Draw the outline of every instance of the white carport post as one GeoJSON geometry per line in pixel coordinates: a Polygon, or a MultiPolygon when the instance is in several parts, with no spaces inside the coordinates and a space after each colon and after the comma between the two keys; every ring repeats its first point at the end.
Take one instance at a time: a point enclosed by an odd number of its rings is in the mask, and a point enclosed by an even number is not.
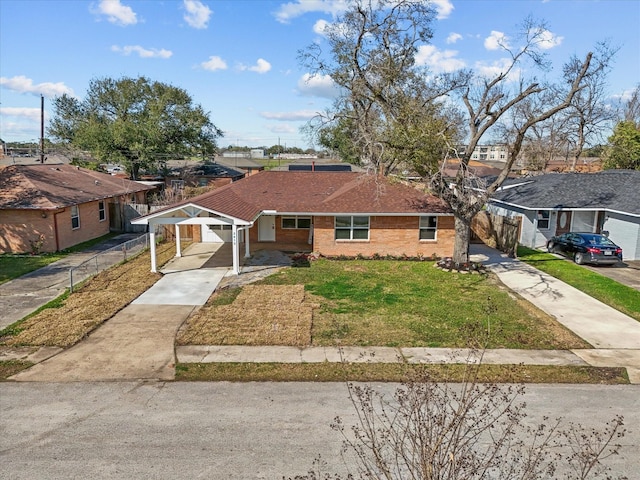
{"type": "Polygon", "coordinates": [[[176,257],[181,257],[181,245],[180,228],[179,224],[175,224],[174,226],[175,230],[176,242],[176,257]]]}
{"type": "Polygon", "coordinates": [[[250,227],[246,226],[248,227],[244,227],[243,231],[245,246],[245,258],[249,258],[250,256],[249,234],[249,229],[250,227]]]}
{"type": "Polygon", "coordinates": [[[232,257],[233,271],[237,276],[239,273],[239,255],[238,232],[238,228],[235,222],[232,226],[232,257]]]}
{"type": "Polygon", "coordinates": [[[151,267],[151,272],[157,273],[156,251],[155,230],[155,225],[150,223],[149,224],[149,233],[150,245],[151,267]]]}

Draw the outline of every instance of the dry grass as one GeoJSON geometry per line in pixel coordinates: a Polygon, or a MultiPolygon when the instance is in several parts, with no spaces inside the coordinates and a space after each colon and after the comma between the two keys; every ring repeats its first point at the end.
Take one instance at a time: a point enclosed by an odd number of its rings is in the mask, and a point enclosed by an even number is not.
{"type": "MultiPolygon", "coordinates": [[[[317,363],[287,364],[265,363],[200,363],[196,364],[178,364],[176,371],[176,381],[234,381],[238,382],[261,381],[338,382],[354,381],[361,382],[403,382],[418,378],[428,379],[434,381],[461,382],[468,381],[471,370],[468,366],[459,364],[443,365],[420,365],[369,363],[317,363]]],[[[480,365],[476,372],[478,382],[523,383],[628,384],[625,368],[605,368],[569,366],[484,365],[480,365]]]]}
{"type": "MultiPolygon", "coordinates": [[[[125,263],[121,264],[102,272],[89,280],[80,288],[63,300],[57,308],[47,308],[21,322],[14,330],[17,334],[3,338],[1,343],[10,346],[19,346],[24,345],[68,347],[78,342],[99,325],[110,318],[144,292],[162,276],[149,272],[150,254],[146,252],[125,263]]],[[[161,265],[174,256],[175,245],[167,242],[157,248],[158,265],[161,265]]]]}
{"type": "Polygon", "coordinates": [[[271,345],[304,346],[311,344],[311,330],[314,304],[305,292],[303,285],[249,285],[244,287],[240,293],[230,305],[215,305],[215,295],[212,301],[193,315],[178,335],[177,341],[178,345],[271,345]]]}

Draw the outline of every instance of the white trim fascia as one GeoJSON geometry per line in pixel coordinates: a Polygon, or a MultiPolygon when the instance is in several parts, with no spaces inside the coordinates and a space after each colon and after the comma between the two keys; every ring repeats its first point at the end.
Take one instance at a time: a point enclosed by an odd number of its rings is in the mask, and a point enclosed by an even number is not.
{"type": "Polygon", "coordinates": [[[601,211],[636,217],[640,217],[640,214],[637,214],[600,207],[588,207],[590,208],[580,207],[561,208],[553,207],[535,207],[525,206],[513,203],[506,202],[499,200],[494,199],[490,199],[488,203],[492,203],[520,208],[524,210],[531,211],[545,210],[556,211],[594,211],[598,212],[601,211]]]}
{"type": "MultiPolygon", "coordinates": [[[[157,218],[198,218],[196,217],[171,217],[166,215],[181,211],[186,207],[192,207],[199,210],[198,215],[204,212],[211,213],[220,217],[226,218],[231,220],[237,224],[244,224],[253,223],[253,221],[248,221],[231,216],[217,211],[202,207],[196,204],[189,203],[189,204],[179,206],[164,210],[160,212],[155,212],[130,220],[131,224],[145,225],[149,224],[149,220],[157,218]]],[[[201,217],[204,218],[214,218],[212,217],[201,217]]]]}
{"type": "Polygon", "coordinates": [[[277,215],[284,216],[292,216],[294,215],[301,216],[368,216],[372,217],[391,216],[403,217],[408,216],[414,216],[418,217],[423,216],[454,216],[454,212],[448,213],[412,212],[400,213],[394,212],[396,213],[364,212],[340,212],[336,213],[332,212],[278,212],[277,215]]]}

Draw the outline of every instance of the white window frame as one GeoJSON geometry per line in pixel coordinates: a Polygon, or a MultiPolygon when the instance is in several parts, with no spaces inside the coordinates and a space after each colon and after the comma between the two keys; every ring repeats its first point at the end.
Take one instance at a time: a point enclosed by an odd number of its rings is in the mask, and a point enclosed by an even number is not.
{"type": "Polygon", "coordinates": [[[438,216],[421,216],[419,222],[419,240],[424,241],[437,241],[438,216]],[[430,225],[429,223],[432,218],[436,225],[430,225]],[[431,239],[428,232],[433,232],[431,239]]]}
{"type": "Polygon", "coordinates": [[[99,221],[102,222],[106,220],[106,205],[104,201],[99,201],[98,204],[99,221]]]}
{"type": "Polygon", "coordinates": [[[538,230],[549,230],[550,226],[550,210],[536,210],[536,225],[538,230]],[[547,226],[543,226],[545,221],[547,226]]]}
{"type": "Polygon", "coordinates": [[[369,241],[370,235],[370,217],[357,215],[353,216],[346,215],[344,216],[338,216],[334,217],[334,239],[340,241],[369,241]],[[362,232],[366,230],[366,238],[354,238],[354,233],[362,232]],[[338,238],[338,232],[348,232],[348,238],[338,238]],[[366,219],[366,228],[364,225],[363,219],[366,219]],[[339,219],[342,219],[341,225],[339,225],[339,219]]]}
{"type": "Polygon", "coordinates": [[[80,215],[79,206],[77,205],[73,205],[72,204],[70,213],[71,215],[71,222],[72,230],[76,230],[80,228],[80,215]],[[76,225],[74,227],[74,224],[78,224],[76,225]]]}
{"type": "Polygon", "coordinates": [[[311,226],[311,216],[281,216],[281,227],[283,230],[300,229],[309,230],[311,226]],[[285,226],[285,220],[293,220],[295,226],[285,226]],[[300,220],[304,220],[308,221],[309,225],[307,226],[300,226],[300,220]]]}

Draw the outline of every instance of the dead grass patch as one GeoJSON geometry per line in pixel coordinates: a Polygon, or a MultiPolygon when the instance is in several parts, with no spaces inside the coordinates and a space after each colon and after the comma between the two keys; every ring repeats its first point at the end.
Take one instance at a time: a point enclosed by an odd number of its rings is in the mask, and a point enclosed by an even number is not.
{"type": "Polygon", "coordinates": [[[310,345],[314,303],[305,293],[303,285],[246,285],[230,305],[216,305],[215,294],[210,302],[189,318],[186,325],[180,332],[177,339],[178,345],[270,345],[303,346],[310,345]]]}
{"type": "MultiPolygon", "coordinates": [[[[149,272],[150,253],[146,252],[133,259],[104,271],[91,278],[59,304],[56,308],[47,308],[28,318],[12,329],[16,334],[2,339],[2,344],[10,346],[32,345],[37,346],[55,346],[66,348],[78,342],[99,325],[110,318],[154,284],[162,275],[149,272]]],[[[157,247],[157,257],[159,266],[172,258],[175,251],[175,244],[165,243],[157,247]]]]}
{"type": "MultiPolygon", "coordinates": [[[[360,363],[307,363],[297,364],[275,363],[198,363],[196,364],[178,364],[176,370],[176,381],[222,381],[245,382],[253,381],[308,382],[404,382],[416,379],[427,379],[434,382],[464,382],[469,380],[470,370],[466,365],[423,365],[360,363]]],[[[477,382],[518,383],[614,384],[629,384],[625,368],[606,368],[567,366],[484,365],[480,365],[475,373],[477,382]]]]}

